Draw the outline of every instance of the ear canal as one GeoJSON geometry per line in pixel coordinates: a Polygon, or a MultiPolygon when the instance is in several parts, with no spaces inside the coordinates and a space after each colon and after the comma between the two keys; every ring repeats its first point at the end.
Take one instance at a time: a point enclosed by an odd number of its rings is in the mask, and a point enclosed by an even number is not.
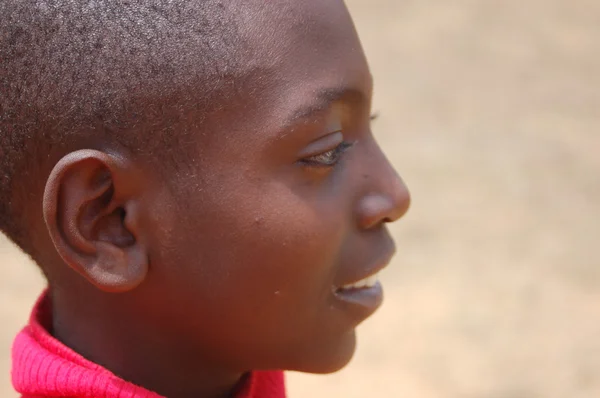
{"type": "Polygon", "coordinates": [[[109,214],[106,214],[102,219],[97,222],[95,235],[97,240],[104,242],[109,242],[118,247],[125,248],[134,244],[135,244],[135,238],[127,229],[125,222],[125,217],[126,213],[124,207],[119,207],[109,214]]]}
{"type": "Polygon", "coordinates": [[[126,211],[123,204],[116,201],[114,197],[115,192],[113,183],[109,178],[98,191],[97,198],[93,200],[84,208],[82,218],[88,218],[90,230],[88,233],[90,239],[111,243],[120,248],[125,248],[135,243],[135,238],[128,230],[125,221],[126,211]]]}

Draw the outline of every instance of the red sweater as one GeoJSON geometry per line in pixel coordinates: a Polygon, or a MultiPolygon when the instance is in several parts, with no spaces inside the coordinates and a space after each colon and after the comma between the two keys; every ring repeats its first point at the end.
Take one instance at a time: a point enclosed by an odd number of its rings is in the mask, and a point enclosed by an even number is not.
{"type": "MultiPolygon", "coordinates": [[[[37,302],[31,315],[29,323],[17,336],[13,344],[12,357],[13,364],[12,373],[13,386],[25,398],[45,398],[54,397],[77,398],[81,397],[94,398],[162,398],[157,394],[123,380],[104,368],[87,360],[54,338],[48,331],[51,321],[51,310],[48,296],[44,293],[37,302]]],[[[283,373],[279,371],[265,372],[256,371],[245,376],[235,394],[235,398],[285,398],[283,373]]]]}

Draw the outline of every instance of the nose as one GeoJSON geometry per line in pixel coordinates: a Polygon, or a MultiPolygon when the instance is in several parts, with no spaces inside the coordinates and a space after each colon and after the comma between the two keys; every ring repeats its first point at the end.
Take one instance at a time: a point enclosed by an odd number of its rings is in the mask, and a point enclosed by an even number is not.
{"type": "Polygon", "coordinates": [[[393,222],[401,218],[409,209],[411,200],[410,194],[404,182],[396,172],[377,144],[375,144],[370,156],[369,167],[363,170],[363,180],[366,182],[365,193],[358,201],[357,212],[358,224],[361,229],[370,229],[385,223],[393,222]]]}

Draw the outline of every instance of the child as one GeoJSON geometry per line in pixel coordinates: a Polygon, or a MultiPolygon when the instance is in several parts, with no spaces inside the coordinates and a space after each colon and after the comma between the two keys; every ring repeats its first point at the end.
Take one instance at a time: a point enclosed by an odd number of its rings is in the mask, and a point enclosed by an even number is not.
{"type": "Polygon", "coordinates": [[[73,0],[3,0],[0,4],[0,228],[37,262],[48,281],[48,289],[40,298],[25,329],[17,336],[13,348],[13,385],[24,397],[284,397],[282,369],[326,374],[346,366],[355,349],[355,327],[378,308],[383,295],[375,274],[389,262],[395,248],[384,224],[399,219],[408,209],[409,194],[370,133],[371,76],[351,20],[342,0],[188,0],[77,1],[73,0]]]}

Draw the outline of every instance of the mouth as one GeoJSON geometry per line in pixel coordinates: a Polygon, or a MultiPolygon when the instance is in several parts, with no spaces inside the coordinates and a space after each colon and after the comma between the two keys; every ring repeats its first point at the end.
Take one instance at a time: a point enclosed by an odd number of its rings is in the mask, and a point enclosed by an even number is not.
{"type": "Polygon", "coordinates": [[[369,281],[363,280],[351,285],[345,285],[339,288],[335,289],[333,296],[345,313],[349,315],[354,320],[353,322],[356,326],[371,315],[381,306],[383,299],[383,290],[381,285],[377,280],[375,275],[364,279],[369,279],[369,281]],[[355,287],[358,283],[359,287],[355,287]]]}
{"type": "Polygon", "coordinates": [[[396,250],[390,250],[386,254],[380,261],[373,263],[371,267],[362,268],[362,271],[357,270],[355,278],[349,278],[350,282],[339,284],[333,287],[333,292],[335,299],[347,309],[359,321],[366,318],[376,311],[383,301],[383,290],[379,278],[379,272],[389,264],[396,250]]]}

